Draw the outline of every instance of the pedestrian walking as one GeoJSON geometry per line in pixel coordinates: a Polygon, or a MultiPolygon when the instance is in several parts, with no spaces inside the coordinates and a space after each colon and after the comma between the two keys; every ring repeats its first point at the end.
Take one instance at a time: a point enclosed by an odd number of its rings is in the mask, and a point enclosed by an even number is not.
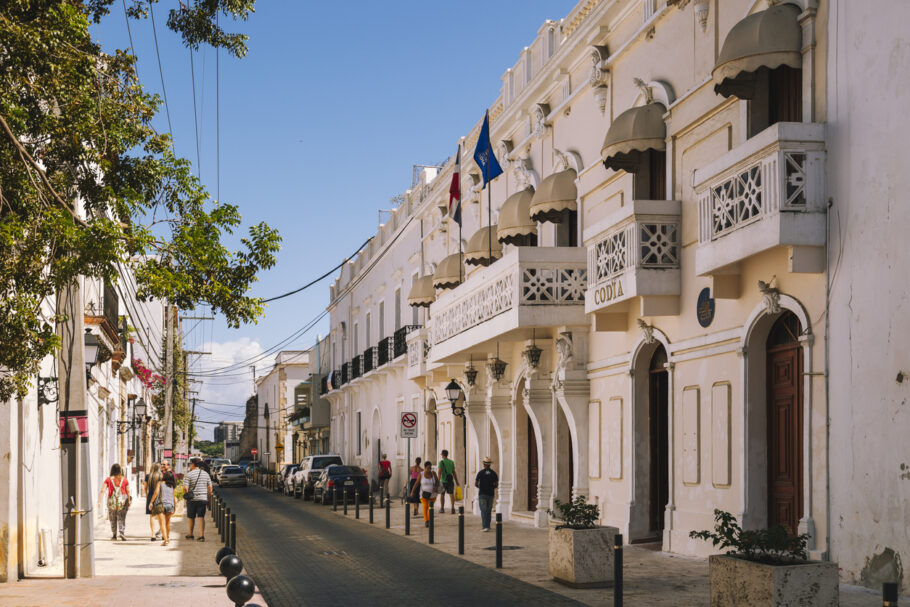
{"type": "Polygon", "coordinates": [[[159,470],[151,474],[149,482],[149,486],[152,492],[150,512],[158,521],[163,538],[162,546],[168,545],[169,535],[166,528],[166,523],[164,513],[163,488],[165,487],[163,477],[159,470]]]}
{"type": "Polygon", "coordinates": [[[418,514],[418,505],[420,504],[420,500],[414,491],[414,486],[419,482],[419,478],[422,471],[421,463],[422,459],[421,457],[417,457],[415,461],[415,465],[409,468],[408,495],[408,501],[412,504],[414,517],[418,514]]]}
{"type": "Polygon", "coordinates": [[[199,528],[200,534],[196,541],[205,541],[204,533],[206,508],[208,500],[212,493],[212,485],[210,476],[201,466],[201,458],[195,457],[190,460],[191,470],[184,477],[183,484],[185,491],[184,498],[187,504],[187,516],[189,520],[189,529],[186,539],[194,539],[194,528],[196,519],[199,518],[199,528]]]}
{"type": "Polygon", "coordinates": [[[153,489],[150,485],[150,481],[151,477],[159,472],[163,474],[166,463],[160,463],[155,462],[152,465],[149,473],[145,475],[144,484],[146,503],[145,512],[149,517],[149,521],[151,536],[150,540],[154,541],[161,538],[162,532],[160,528],[155,532],[155,524],[158,519],[151,511],[151,502],[153,489]]]}
{"type": "Polygon", "coordinates": [[[451,513],[455,515],[455,487],[458,483],[457,474],[455,470],[455,462],[448,458],[448,450],[441,450],[442,459],[438,462],[439,478],[441,485],[441,501],[440,514],[445,512],[446,493],[451,497],[451,513]]]}
{"type": "Polygon", "coordinates": [[[111,525],[112,540],[118,539],[118,533],[121,541],[126,541],[125,534],[125,522],[131,499],[128,481],[123,474],[121,466],[115,462],[111,468],[109,477],[104,482],[99,494],[97,506],[100,510],[102,498],[107,498],[108,517],[111,525]]]}
{"type": "Polygon", "coordinates": [[[416,496],[418,489],[426,528],[429,527],[429,510],[434,507],[434,503],[439,490],[440,481],[437,475],[432,469],[432,463],[428,461],[424,463],[424,469],[419,477],[420,483],[414,485],[413,492],[416,496]]]}
{"type": "Polygon", "coordinates": [[[388,487],[392,474],[391,462],[387,459],[387,454],[383,453],[379,465],[379,477],[381,492],[381,498],[384,496],[388,497],[389,495],[388,487]]]}
{"type": "Polygon", "coordinates": [[[495,491],[498,487],[498,474],[491,468],[492,462],[491,458],[487,456],[483,460],[483,468],[477,474],[475,480],[475,485],[478,489],[478,503],[480,511],[482,524],[482,531],[486,532],[490,531],[492,507],[494,501],[495,491]]]}
{"type": "Polygon", "coordinates": [[[166,539],[164,545],[168,544],[170,533],[170,522],[176,508],[174,492],[176,487],[176,479],[174,474],[169,469],[163,476],[163,481],[160,486],[161,494],[161,500],[164,511],[163,515],[165,520],[164,535],[166,539]]]}

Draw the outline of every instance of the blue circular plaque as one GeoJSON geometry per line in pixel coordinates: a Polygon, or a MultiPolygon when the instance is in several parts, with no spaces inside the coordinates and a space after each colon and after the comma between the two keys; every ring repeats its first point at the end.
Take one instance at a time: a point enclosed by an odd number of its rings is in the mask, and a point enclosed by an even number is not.
{"type": "Polygon", "coordinates": [[[715,313],[715,300],[710,297],[710,288],[704,288],[699,294],[697,301],[697,309],[696,311],[699,324],[706,329],[713,321],[715,313]]]}

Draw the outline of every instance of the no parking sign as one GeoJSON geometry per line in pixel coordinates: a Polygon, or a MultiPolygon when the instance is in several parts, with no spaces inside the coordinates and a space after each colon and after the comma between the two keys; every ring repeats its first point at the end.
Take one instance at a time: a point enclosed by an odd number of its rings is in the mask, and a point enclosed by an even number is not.
{"type": "Polygon", "coordinates": [[[401,438],[417,438],[417,412],[404,412],[401,414],[400,425],[400,434],[401,438]]]}

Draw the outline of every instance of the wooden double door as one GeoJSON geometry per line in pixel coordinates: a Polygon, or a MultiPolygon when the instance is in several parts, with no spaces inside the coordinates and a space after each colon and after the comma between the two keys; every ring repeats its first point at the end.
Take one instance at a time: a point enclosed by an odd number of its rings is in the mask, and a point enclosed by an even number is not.
{"type": "Polygon", "coordinates": [[[802,439],[803,418],[802,407],[803,396],[802,381],[803,355],[798,339],[800,328],[798,319],[792,313],[786,312],[773,326],[767,343],[767,387],[768,519],[769,525],[782,524],[788,527],[793,534],[797,532],[799,519],[803,516],[802,439]]]}

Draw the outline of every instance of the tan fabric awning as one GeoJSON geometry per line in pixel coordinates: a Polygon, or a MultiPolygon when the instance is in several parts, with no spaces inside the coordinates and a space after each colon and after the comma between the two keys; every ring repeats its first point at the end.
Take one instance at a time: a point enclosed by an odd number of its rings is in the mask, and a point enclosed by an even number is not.
{"type": "Polygon", "coordinates": [[[435,289],[433,285],[433,276],[428,275],[415,279],[408,295],[408,304],[412,306],[423,307],[429,307],[435,300],[435,289]]]}
{"type": "Polygon", "coordinates": [[[501,243],[512,244],[520,246],[527,246],[531,236],[536,242],[537,230],[537,222],[530,219],[530,206],[534,193],[534,189],[529,187],[509,197],[503,204],[500,210],[498,223],[497,238],[501,243]]]}
{"type": "Polygon", "coordinates": [[[577,175],[575,169],[567,169],[560,172],[552,174],[542,180],[532,199],[529,210],[531,220],[538,222],[548,222],[559,223],[562,218],[562,211],[567,210],[577,210],[577,190],[575,182],[577,175]]]}
{"type": "Polygon", "coordinates": [[[481,265],[486,266],[502,256],[502,249],[501,244],[497,238],[497,224],[490,226],[485,226],[476,231],[471,237],[468,242],[465,250],[464,257],[465,263],[473,265],[481,265]],[[492,243],[492,262],[490,258],[490,243],[492,243]],[[490,241],[490,235],[492,231],[492,241],[490,241]]]}
{"type": "Polygon", "coordinates": [[[601,152],[601,156],[605,167],[610,169],[631,171],[637,162],[639,153],[652,149],[660,151],[665,150],[666,128],[663,116],[666,112],[665,106],[659,103],[650,103],[643,106],[630,108],[615,118],[607,132],[601,152]]]}
{"type": "Polygon", "coordinates": [[[793,4],[782,4],[750,15],[738,22],[728,33],[712,73],[716,93],[725,97],[735,95],[742,99],[751,99],[754,95],[755,72],[763,67],[773,69],[784,65],[797,69],[801,68],[802,31],[797,19],[801,10],[793,4]]]}
{"type": "Polygon", "coordinates": [[[459,285],[463,278],[464,273],[461,267],[460,255],[457,252],[444,258],[439,264],[434,274],[432,283],[434,288],[441,289],[450,289],[459,285]]]}

